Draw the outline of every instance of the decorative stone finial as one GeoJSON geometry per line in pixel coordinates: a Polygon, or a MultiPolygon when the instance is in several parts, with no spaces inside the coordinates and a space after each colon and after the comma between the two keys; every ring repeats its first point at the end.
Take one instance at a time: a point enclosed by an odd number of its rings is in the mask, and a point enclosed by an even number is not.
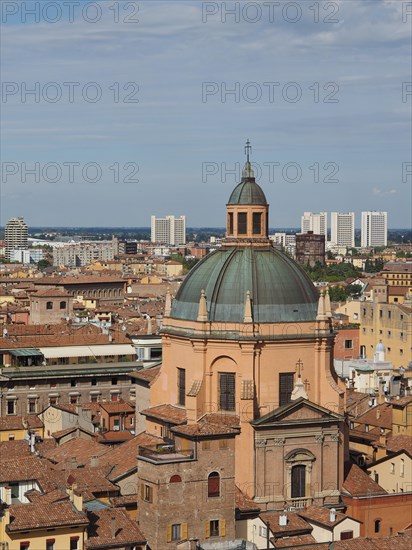
{"type": "Polygon", "coordinates": [[[254,178],[254,172],[251,166],[250,160],[250,156],[252,148],[252,147],[248,138],[245,147],[245,153],[247,158],[244,169],[243,168],[242,174],[242,178],[254,178]]]}
{"type": "Polygon", "coordinates": [[[328,287],[327,289],[326,287],[324,302],[325,300],[325,314],[327,318],[331,318],[332,317],[331,306],[329,291],[328,287]]]}
{"type": "Polygon", "coordinates": [[[244,318],[243,322],[246,323],[252,323],[253,321],[252,310],[252,306],[250,294],[250,293],[249,289],[246,293],[246,298],[244,314],[244,318]]]}
{"type": "Polygon", "coordinates": [[[205,292],[204,288],[203,290],[202,288],[199,303],[198,314],[197,321],[204,322],[208,321],[207,304],[205,292]]]}
{"type": "Polygon", "coordinates": [[[170,289],[168,286],[167,288],[165,300],[165,308],[164,315],[165,317],[169,317],[171,313],[171,298],[170,289]]]}
{"type": "Polygon", "coordinates": [[[325,300],[324,293],[322,290],[320,293],[318,305],[317,315],[316,320],[319,321],[323,321],[327,319],[325,309],[325,300]]]}

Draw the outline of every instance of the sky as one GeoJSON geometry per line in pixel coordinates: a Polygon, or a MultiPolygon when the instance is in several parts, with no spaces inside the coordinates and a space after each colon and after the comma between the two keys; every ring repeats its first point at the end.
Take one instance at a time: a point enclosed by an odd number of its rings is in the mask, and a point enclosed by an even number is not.
{"type": "Polygon", "coordinates": [[[27,1],[1,0],[1,155],[0,226],[13,216],[23,216],[30,226],[111,226],[138,227],[150,225],[150,215],[186,214],[188,227],[224,226],[226,201],[240,177],[246,139],[250,140],[256,174],[270,205],[270,227],[298,227],[303,211],[355,211],[357,228],[362,210],[387,210],[389,228],[411,227],[412,195],[411,122],[412,92],[411,59],[412,2],[364,0],[249,2],[154,1],[27,1]]]}

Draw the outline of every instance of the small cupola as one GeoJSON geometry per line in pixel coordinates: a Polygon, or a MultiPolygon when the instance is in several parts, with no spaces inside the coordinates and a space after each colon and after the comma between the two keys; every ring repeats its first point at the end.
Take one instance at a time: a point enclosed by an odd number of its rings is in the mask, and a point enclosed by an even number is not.
{"type": "Polygon", "coordinates": [[[242,242],[249,243],[252,241],[263,241],[266,243],[268,239],[268,215],[269,207],[264,192],[256,182],[253,169],[250,160],[251,146],[248,139],[245,148],[245,152],[247,159],[242,174],[242,179],[232,192],[226,207],[227,208],[226,241],[235,242],[240,245],[242,242]]]}

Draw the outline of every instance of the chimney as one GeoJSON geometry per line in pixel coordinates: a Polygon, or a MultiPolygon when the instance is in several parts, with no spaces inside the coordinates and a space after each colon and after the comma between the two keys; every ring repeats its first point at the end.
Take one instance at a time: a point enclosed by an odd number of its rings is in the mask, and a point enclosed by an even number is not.
{"type": "Polygon", "coordinates": [[[35,439],[36,437],[34,432],[31,432],[29,436],[30,438],[29,442],[30,446],[30,450],[32,454],[35,454],[35,439]]]}
{"type": "Polygon", "coordinates": [[[380,409],[378,408],[376,411],[376,419],[380,419],[381,413],[380,409]]]}
{"type": "Polygon", "coordinates": [[[285,511],[279,515],[279,526],[284,527],[282,526],[287,526],[287,515],[285,511]]]}
{"type": "Polygon", "coordinates": [[[93,457],[92,455],[90,462],[90,466],[94,468],[98,467],[99,463],[99,457],[95,455],[93,457]]]}
{"type": "Polygon", "coordinates": [[[74,457],[70,457],[68,463],[69,461],[69,469],[77,469],[77,459],[74,455],[74,457]]]}
{"type": "Polygon", "coordinates": [[[330,508],[330,518],[329,518],[331,523],[334,523],[336,520],[336,509],[332,508],[331,510],[330,508]]]}
{"type": "Polygon", "coordinates": [[[11,487],[7,486],[5,486],[4,489],[4,500],[6,505],[10,505],[12,504],[11,493],[11,487]]]}

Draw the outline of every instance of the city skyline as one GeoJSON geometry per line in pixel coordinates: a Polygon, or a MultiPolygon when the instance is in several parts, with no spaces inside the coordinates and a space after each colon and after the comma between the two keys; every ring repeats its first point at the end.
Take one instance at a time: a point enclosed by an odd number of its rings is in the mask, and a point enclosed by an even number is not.
{"type": "Polygon", "coordinates": [[[410,106],[412,97],[409,93],[409,29],[399,2],[380,2],[336,2],[336,22],[325,22],[302,3],[299,21],[291,11],[271,19],[266,11],[253,25],[246,17],[204,13],[201,2],[139,2],[138,23],[129,25],[113,21],[114,12],[103,9],[102,18],[93,25],[77,17],[68,25],[67,18],[52,24],[40,16],[39,22],[8,15],[3,25],[2,51],[3,91],[3,165],[0,226],[15,215],[24,216],[30,225],[97,226],[103,217],[113,225],[139,226],[147,217],[147,210],[183,212],[199,226],[223,226],[225,203],[244,163],[243,146],[247,138],[252,142],[256,176],[271,205],[271,227],[295,224],[303,211],[344,211],[383,210],[402,227],[410,227],[410,106]],[[115,37],[116,48],[104,48],[115,37]],[[373,21],[374,33],[367,31],[373,21]],[[25,174],[28,169],[40,174],[25,174]],[[242,45],[236,38],[242,33],[242,45]]]}

